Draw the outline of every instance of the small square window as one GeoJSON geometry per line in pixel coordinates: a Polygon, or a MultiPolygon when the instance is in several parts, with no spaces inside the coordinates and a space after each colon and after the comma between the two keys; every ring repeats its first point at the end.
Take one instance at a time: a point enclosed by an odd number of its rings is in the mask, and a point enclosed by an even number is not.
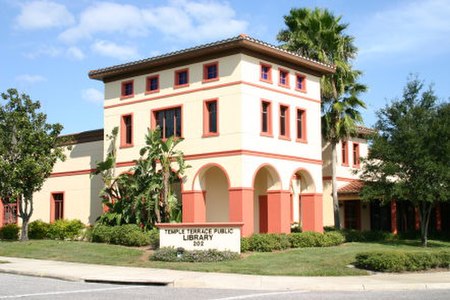
{"type": "Polygon", "coordinates": [[[289,87],[289,72],[285,70],[281,69],[279,71],[279,85],[285,87],[289,87]]]}
{"type": "Polygon", "coordinates": [[[208,64],[206,64],[204,65],[203,70],[203,81],[206,82],[216,80],[218,80],[219,76],[218,71],[218,63],[216,62],[208,64]]]}
{"type": "Polygon", "coordinates": [[[188,86],[189,84],[189,74],[188,69],[182,69],[184,70],[179,70],[175,72],[175,87],[181,87],[188,86]]]}
{"type": "Polygon", "coordinates": [[[263,81],[267,82],[272,83],[272,77],[271,72],[272,70],[270,65],[266,64],[261,64],[260,76],[260,80],[263,81]]]}
{"type": "Polygon", "coordinates": [[[300,74],[296,74],[296,90],[298,90],[304,92],[306,91],[306,78],[305,76],[300,74]]]}
{"type": "Polygon", "coordinates": [[[122,83],[121,92],[121,97],[124,98],[132,97],[134,94],[134,92],[133,81],[127,81],[122,83]]]}
{"type": "Polygon", "coordinates": [[[159,91],[159,76],[157,75],[155,76],[151,76],[147,77],[146,90],[147,93],[154,93],[159,91]]]}

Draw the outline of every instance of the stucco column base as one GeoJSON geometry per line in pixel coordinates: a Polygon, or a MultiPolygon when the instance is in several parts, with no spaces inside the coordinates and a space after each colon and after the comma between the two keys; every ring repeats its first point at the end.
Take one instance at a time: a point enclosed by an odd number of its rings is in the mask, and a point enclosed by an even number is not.
{"type": "Polygon", "coordinates": [[[254,192],[252,188],[229,188],[229,222],[243,222],[244,224],[241,230],[241,235],[246,237],[254,233],[254,203],[253,194],[254,192]]]}
{"type": "Polygon", "coordinates": [[[182,194],[182,221],[185,223],[206,222],[206,208],[204,191],[183,191],[182,194]]]}
{"type": "Polygon", "coordinates": [[[268,214],[267,225],[267,229],[268,233],[290,233],[290,207],[291,209],[290,200],[290,191],[267,191],[267,210],[268,214]]]}
{"type": "Polygon", "coordinates": [[[301,194],[301,210],[302,230],[304,231],[323,232],[323,208],[322,210],[323,205],[322,194],[318,194],[314,193],[315,194],[301,194]]]}

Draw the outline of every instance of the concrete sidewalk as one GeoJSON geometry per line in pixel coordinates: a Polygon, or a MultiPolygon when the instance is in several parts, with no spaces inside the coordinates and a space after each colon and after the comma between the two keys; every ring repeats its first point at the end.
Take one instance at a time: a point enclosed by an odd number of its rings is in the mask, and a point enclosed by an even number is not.
{"type": "Polygon", "coordinates": [[[0,257],[0,261],[5,263],[0,263],[0,272],[54,278],[73,281],[79,281],[136,284],[156,284],[177,287],[209,288],[230,289],[275,290],[346,291],[379,290],[432,289],[450,289],[450,272],[409,273],[405,274],[377,274],[366,276],[327,277],[268,276],[179,271],[160,269],[125,267],[98,265],[9,257],[0,257]]]}

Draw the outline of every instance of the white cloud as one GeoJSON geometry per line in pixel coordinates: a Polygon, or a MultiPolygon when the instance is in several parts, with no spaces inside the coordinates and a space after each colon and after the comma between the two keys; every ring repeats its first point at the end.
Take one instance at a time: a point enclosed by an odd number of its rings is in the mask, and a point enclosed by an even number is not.
{"type": "Polygon", "coordinates": [[[72,46],[68,48],[66,52],[68,56],[76,60],[83,60],[85,57],[85,55],[82,50],[77,47],[73,46],[72,46]]]}
{"type": "Polygon", "coordinates": [[[56,47],[51,45],[42,45],[29,52],[24,54],[24,56],[30,59],[34,59],[38,58],[42,56],[56,57],[62,54],[62,50],[60,47],[56,47]]]}
{"type": "Polygon", "coordinates": [[[97,34],[122,35],[128,37],[147,36],[150,32],[157,30],[170,38],[191,41],[202,41],[227,37],[244,32],[247,28],[247,22],[238,19],[234,10],[227,2],[223,2],[211,0],[206,1],[186,0],[172,0],[166,5],[143,8],[131,5],[126,5],[109,2],[99,2],[88,7],[81,13],[79,23],[61,33],[59,38],[66,43],[76,43],[81,40],[95,38],[97,34]]]}
{"type": "Polygon", "coordinates": [[[109,41],[100,40],[92,44],[92,51],[96,53],[101,55],[120,59],[121,60],[129,60],[136,59],[138,56],[137,50],[135,47],[131,46],[119,45],[109,41]]]}
{"type": "Polygon", "coordinates": [[[360,42],[360,53],[364,55],[406,53],[413,53],[427,51],[428,54],[432,52],[450,48],[450,10],[450,2],[446,0],[414,0],[416,1],[403,2],[404,4],[376,14],[360,28],[357,34],[360,42]]]}
{"type": "Polygon", "coordinates": [[[87,101],[90,102],[98,104],[103,103],[104,97],[103,93],[100,91],[94,88],[90,88],[82,90],[81,95],[82,93],[82,98],[87,101]]]}
{"type": "Polygon", "coordinates": [[[32,84],[41,82],[46,81],[46,78],[40,75],[33,75],[27,74],[23,74],[16,77],[16,81],[17,81],[24,84],[32,84]]]}
{"type": "Polygon", "coordinates": [[[32,1],[21,6],[21,11],[19,15],[16,19],[16,27],[23,29],[44,29],[48,28],[69,26],[74,24],[74,18],[64,5],[49,1],[32,1]]]}

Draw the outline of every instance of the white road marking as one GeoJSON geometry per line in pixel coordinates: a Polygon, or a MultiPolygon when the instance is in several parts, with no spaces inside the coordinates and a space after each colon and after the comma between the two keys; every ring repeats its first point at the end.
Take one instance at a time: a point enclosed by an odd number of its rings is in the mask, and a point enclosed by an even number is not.
{"type": "Polygon", "coordinates": [[[232,300],[249,299],[257,297],[273,296],[277,295],[296,294],[305,293],[308,291],[287,291],[285,292],[277,292],[263,293],[251,294],[247,295],[237,296],[222,298],[212,299],[215,300],[232,300]]]}
{"type": "Polygon", "coordinates": [[[104,288],[92,289],[78,290],[66,291],[52,292],[38,293],[26,294],[16,295],[0,296],[0,299],[7,299],[20,298],[36,296],[42,296],[59,295],[70,294],[85,293],[100,292],[118,290],[125,289],[144,288],[144,286],[126,286],[122,287],[118,287],[104,288]]]}

